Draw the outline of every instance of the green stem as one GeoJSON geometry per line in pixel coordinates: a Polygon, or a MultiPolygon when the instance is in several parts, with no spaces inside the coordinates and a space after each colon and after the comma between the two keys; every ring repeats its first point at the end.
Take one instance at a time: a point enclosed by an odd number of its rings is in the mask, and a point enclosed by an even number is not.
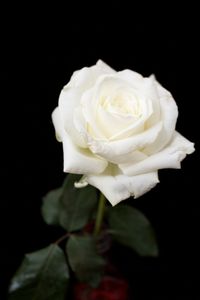
{"type": "Polygon", "coordinates": [[[95,223],[94,230],[94,236],[97,236],[99,234],[101,227],[104,215],[105,210],[105,206],[106,200],[105,196],[101,193],[100,195],[98,209],[95,223]]]}
{"type": "Polygon", "coordinates": [[[57,240],[53,243],[56,244],[57,244],[57,245],[70,236],[70,233],[68,232],[62,236],[57,240]]]}

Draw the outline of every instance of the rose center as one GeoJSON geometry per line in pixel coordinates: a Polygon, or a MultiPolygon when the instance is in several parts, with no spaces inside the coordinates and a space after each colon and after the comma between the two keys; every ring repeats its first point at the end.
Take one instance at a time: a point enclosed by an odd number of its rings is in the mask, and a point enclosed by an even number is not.
{"type": "Polygon", "coordinates": [[[112,95],[108,95],[102,96],[101,100],[100,101],[102,108],[106,111],[112,114],[117,115],[124,117],[131,117],[135,119],[135,120],[139,119],[142,115],[142,109],[141,104],[139,100],[136,95],[134,95],[131,93],[126,93],[122,91],[118,91],[112,95]]]}

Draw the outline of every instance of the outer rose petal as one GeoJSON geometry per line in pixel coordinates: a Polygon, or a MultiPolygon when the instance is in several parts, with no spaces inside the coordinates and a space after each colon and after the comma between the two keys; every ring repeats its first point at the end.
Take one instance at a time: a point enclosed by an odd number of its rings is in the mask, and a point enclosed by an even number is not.
{"type": "Polygon", "coordinates": [[[81,94],[79,90],[78,89],[70,88],[64,88],[61,92],[59,98],[59,106],[60,118],[62,118],[62,122],[64,127],[67,132],[72,138],[75,143],[79,146],[85,148],[87,147],[84,139],[82,135],[77,131],[75,126],[73,120],[75,109],[79,106],[80,102],[81,94]]]}
{"type": "Polygon", "coordinates": [[[56,131],[57,137],[58,135],[60,142],[61,140],[63,144],[64,160],[64,172],[66,172],[78,174],[98,174],[104,171],[104,170],[107,166],[108,163],[104,160],[95,156],[89,150],[80,148],[75,145],[65,130],[64,130],[62,122],[58,108],[56,108],[53,113],[52,116],[53,121],[56,131]]]}
{"type": "Polygon", "coordinates": [[[159,182],[157,172],[154,172],[130,177],[125,175],[114,165],[109,165],[106,170],[102,174],[98,175],[92,175],[86,176],[85,180],[90,184],[94,186],[100,190],[110,202],[113,206],[117,204],[121,201],[126,199],[133,195],[137,198],[147,192],[152,188],[159,182]]]}
{"type": "Polygon", "coordinates": [[[67,87],[73,87],[78,88],[83,92],[88,89],[92,87],[95,83],[96,81],[99,77],[100,76],[104,74],[112,74],[116,72],[116,71],[109,66],[107,64],[100,60],[98,60],[96,64],[97,65],[95,65],[91,67],[85,67],[79,70],[74,72],[69,82],[66,86],[67,87]]]}
{"type": "Polygon", "coordinates": [[[123,173],[129,176],[137,175],[138,174],[142,174],[156,170],[166,168],[180,168],[180,162],[185,158],[187,154],[191,154],[194,150],[194,144],[189,141],[177,132],[175,132],[173,137],[170,143],[161,151],[135,164],[129,164],[127,163],[123,164],[119,164],[119,166],[123,173]]]}
{"type": "Polygon", "coordinates": [[[148,145],[143,151],[147,154],[153,154],[159,151],[165,147],[171,139],[174,132],[178,115],[178,109],[175,101],[172,96],[170,92],[168,91],[158,83],[154,77],[154,79],[155,85],[157,89],[158,96],[159,102],[160,100],[161,117],[160,117],[163,122],[163,127],[157,138],[153,144],[152,145],[148,145]]]}
{"type": "Polygon", "coordinates": [[[59,108],[57,106],[52,113],[52,119],[55,130],[57,140],[60,142],[62,142],[63,128],[63,123],[60,116],[59,108]]]}

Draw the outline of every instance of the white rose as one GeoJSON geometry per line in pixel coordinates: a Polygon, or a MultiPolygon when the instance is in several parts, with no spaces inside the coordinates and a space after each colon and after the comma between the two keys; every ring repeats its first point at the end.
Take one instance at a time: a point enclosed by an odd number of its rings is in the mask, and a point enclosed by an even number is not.
{"type": "Polygon", "coordinates": [[[96,65],[74,72],[69,83],[63,89],[60,94],[58,107],[54,111],[52,116],[58,140],[62,141],[64,154],[64,172],[83,174],[83,181],[76,186],[91,184],[100,190],[113,205],[131,196],[138,197],[150,190],[158,183],[158,170],[165,168],[180,168],[180,163],[186,156],[194,151],[194,145],[175,130],[178,113],[177,106],[171,94],[157,82],[154,76],[146,78],[135,72],[128,70],[117,72],[100,60],[96,65]]]}

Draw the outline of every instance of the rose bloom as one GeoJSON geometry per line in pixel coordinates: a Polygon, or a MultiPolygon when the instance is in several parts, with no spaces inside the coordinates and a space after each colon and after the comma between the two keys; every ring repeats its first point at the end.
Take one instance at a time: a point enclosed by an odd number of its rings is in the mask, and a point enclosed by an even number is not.
{"type": "Polygon", "coordinates": [[[131,196],[139,197],[155,186],[158,182],[158,170],[165,168],[180,168],[180,163],[186,156],[194,151],[194,145],[175,130],[178,113],[177,106],[171,94],[156,81],[155,76],[145,77],[131,70],[125,70],[117,72],[100,60],[96,65],[74,72],[68,84],[62,89],[59,99],[58,107],[53,112],[52,117],[56,132],[57,139],[63,143],[64,161],[64,172],[84,175],[79,183],[76,183],[76,187],[82,187],[89,183],[101,191],[110,202],[114,205],[131,196]]]}

